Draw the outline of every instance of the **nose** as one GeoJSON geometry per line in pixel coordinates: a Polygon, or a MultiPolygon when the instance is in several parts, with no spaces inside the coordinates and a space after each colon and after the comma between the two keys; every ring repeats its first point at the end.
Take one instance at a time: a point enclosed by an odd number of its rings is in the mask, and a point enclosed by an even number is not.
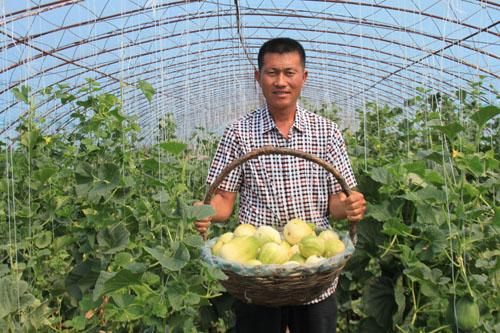
{"type": "Polygon", "coordinates": [[[285,77],[283,73],[279,73],[276,77],[276,79],[274,83],[276,87],[285,87],[286,85],[285,81],[285,77]]]}

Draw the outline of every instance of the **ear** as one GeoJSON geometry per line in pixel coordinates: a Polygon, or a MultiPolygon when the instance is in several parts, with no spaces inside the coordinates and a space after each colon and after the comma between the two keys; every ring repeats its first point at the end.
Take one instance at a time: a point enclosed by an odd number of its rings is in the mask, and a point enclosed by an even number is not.
{"type": "Polygon", "coordinates": [[[260,72],[257,68],[254,72],[254,76],[256,81],[259,82],[260,85],[260,72]]]}
{"type": "Polygon", "coordinates": [[[304,83],[307,79],[308,75],[308,71],[306,70],[304,70],[303,77],[303,79],[304,83]]]}

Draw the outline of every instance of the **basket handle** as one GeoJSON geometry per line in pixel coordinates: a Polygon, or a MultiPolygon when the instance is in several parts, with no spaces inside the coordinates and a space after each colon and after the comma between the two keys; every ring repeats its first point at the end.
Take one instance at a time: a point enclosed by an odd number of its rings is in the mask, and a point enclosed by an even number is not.
{"type": "MultiPolygon", "coordinates": [[[[350,196],[351,191],[345,180],[335,167],[319,158],[314,155],[297,150],[271,146],[263,146],[265,147],[258,148],[251,151],[241,157],[234,160],[223,169],[223,170],[210,186],[205,196],[204,203],[208,205],[210,202],[213,195],[220,184],[232,170],[250,160],[259,156],[266,155],[291,155],[311,161],[319,165],[335,176],[346,196],[350,196]]],[[[349,235],[354,245],[356,243],[355,239],[357,232],[357,221],[350,221],[349,231],[349,235]]],[[[203,238],[206,239],[206,233],[203,233],[203,238]]]]}

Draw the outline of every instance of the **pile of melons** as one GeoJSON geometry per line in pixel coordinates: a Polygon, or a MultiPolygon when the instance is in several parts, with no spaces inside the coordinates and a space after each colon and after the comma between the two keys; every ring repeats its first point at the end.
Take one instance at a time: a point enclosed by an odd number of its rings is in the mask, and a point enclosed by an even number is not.
{"type": "Polygon", "coordinates": [[[277,230],[270,226],[261,226],[257,228],[249,224],[241,224],[232,232],[228,232],[220,236],[212,248],[212,254],[233,262],[246,265],[286,264],[303,265],[313,265],[325,258],[331,257],[344,252],[345,245],[336,232],[330,229],[322,231],[316,234],[314,224],[306,222],[300,219],[292,219],[285,226],[283,230],[283,238],[277,230]]]}

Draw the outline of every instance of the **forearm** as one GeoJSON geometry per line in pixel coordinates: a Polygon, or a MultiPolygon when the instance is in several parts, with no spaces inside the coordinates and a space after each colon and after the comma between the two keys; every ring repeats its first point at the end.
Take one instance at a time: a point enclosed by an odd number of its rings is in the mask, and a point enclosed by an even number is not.
{"type": "Polygon", "coordinates": [[[211,219],[214,222],[224,222],[229,219],[233,211],[233,207],[236,195],[236,193],[220,191],[220,190],[211,198],[210,204],[214,209],[216,213],[211,219]]]}

